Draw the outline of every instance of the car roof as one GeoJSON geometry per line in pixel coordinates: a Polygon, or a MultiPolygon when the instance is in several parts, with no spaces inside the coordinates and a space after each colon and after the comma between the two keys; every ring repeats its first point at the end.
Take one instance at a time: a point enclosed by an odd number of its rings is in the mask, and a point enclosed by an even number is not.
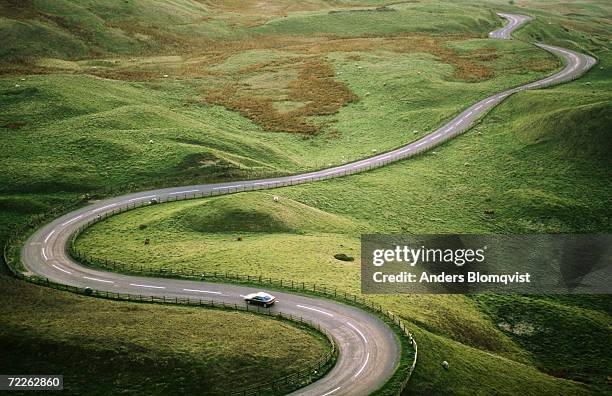
{"type": "Polygon", "coordinates": [[[265,292],[258,292],[256,293],[252,293],[246,296],[246,297],[250,298],[257,297],[268,298],[272,298],[274,297],[270,294],[265,292]]]}

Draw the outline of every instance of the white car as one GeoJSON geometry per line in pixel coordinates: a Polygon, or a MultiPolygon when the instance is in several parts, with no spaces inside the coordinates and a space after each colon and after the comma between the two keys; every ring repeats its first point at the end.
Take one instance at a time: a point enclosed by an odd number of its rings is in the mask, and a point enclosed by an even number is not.
{"type": "Polygon", "coordinates": [[[255,293],[251,293],[243,297],[247,304],[257,304],[261,305],[265,308],[269,307],[277,301],[276,297],[268,293],[262,292],[255,293]]]}

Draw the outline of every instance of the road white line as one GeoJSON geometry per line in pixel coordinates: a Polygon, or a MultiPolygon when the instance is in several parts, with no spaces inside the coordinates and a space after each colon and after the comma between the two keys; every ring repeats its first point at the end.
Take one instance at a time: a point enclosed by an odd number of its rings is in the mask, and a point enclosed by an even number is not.
{"type": "Polygon", "coordinates": [[[370,355],[370,353],[367,353],[366,358],[364,363],[357,373],[354,376],[355,378],[359,376],[365,368],[368,362],[370,355]]]}
{"type": "Polygon", "coordinates": [[[473,109],[476,111],[477,111],[482,107],[482,103],[481,105],[479,105],[473,109]]]}
{"type": "Polygon", "coordinates": [[[113,207],[117,205],[117,203],[112,204],[108,205],[107,205],[96,209],[91,212],[95,212],[94,213],[108,208],[113,207]]]}
{"type": "Polygon", "coordinates": [[[170,195],[176,195],[190,193],[195,192],[199,192],[199,190],[195,189],[197,190],[189,190],[181,191],[167,194],[170,195]]]}
{"type": "Polygon", "coordinates": [[[215,294],[221,295],[224,293],[212,291],[201,290],[195,289],[182,289],[183,291],[192,292],[202,293],[215,294]]]}
{"type": "Polygon", "coordinates": [[[338,387],[320,396],[326,396],[330,395],[335,392],[339,390],[342,387],[338,387]]]}
{"type": "Polygon", "coordinates": [[[54,264],[51,265],[55,268],[56,268],[56,269],[68,274],[72,274],[72,272],[66,270],[54,264]]]}
{"type": "Polygon", "coordinates": [[[108,283],[114,283],[113,281],[105,280],[97,278],[90,277],[86,276],[83,276],[83,278],[90,280],[101,282],[108,283]]]}
{"type": "Polygon", "coordinates": [[[43,246],[41,250],[43,258],[46,260],[48,260],[48,258],[46,254],[45,249],[43,246]]]}
{"type": "Polygon", "coordinates": [[[368,342],[366,338],[362,332],[355,326],[349,322],[347,322],[347,325],[354,329],[361,337],[367,345],[368,342]]]}
{"type": "Polygon", "coordinates": [[[471,116],[473,113],[473,111],[471,111],[467,113],[466,116],[467,117],[471,116]]]}
{"type": "Polygon", "coordinates": [[[320,310],[316,308],[299,305],[297,305],[297,307],[313,311],[324,314],[328,316],[333,317],[333,314],[320,310]]]}
{"type": "Polygon", "coordinates": [[[69,224],[77,220],[83,216],[84,215],[80,215],[62,224],[62,226],[68,225],[69,224]]]}
{"type": "Polygon", "coordinates": [[[149,288],[160,289],[165,289],[165,287],[161,286],[144,285],[140,284],[134,284],[130,283],[129,285],[137,287],[149,288]]]}
{"type": "Polygon", "coordinates": [[[131,202],[141,200],[152,198],[154,198],[157,196],[155,195],[149,195],[151,196],[140,197],[131,199],[126,202],[131,202]]]}
{"type": "Polygon", "coordinates": [[[45,243],[47,243],[50,237],[54,234],[55,230],[52,230],[47,236],[44,240],[45,243]]]}
{"type": "Polygon", "coordinates": [[[242,187],[242,185],[231,185],[233,186],[229,186],[217,187],[213,188],[213,190],[226,189],[242,187]]]}

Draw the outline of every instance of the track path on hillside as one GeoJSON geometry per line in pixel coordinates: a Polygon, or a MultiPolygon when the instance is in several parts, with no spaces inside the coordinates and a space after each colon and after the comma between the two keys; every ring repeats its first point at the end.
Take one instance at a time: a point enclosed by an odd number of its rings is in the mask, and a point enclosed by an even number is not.
{"type": "MultiPolygon", "coordinates": [[[[103,200],[65,215],[42,227],[29,238],[22,249],[21,260],[29,272],[59,283],[98,290],[147,296],[160,296],[199,299],[211,299],[233,304],[243,304],[242,296],[258,289],[243,286],[172,279],[131,276],[97,270],[82,266],[68,255],[67,246],[73,234],[82,226],[105,213],[155,198],[162,202],[175,198],[272,188],[336,177],[360,172],[406,158],[433,147],[467,130],[473,122],[511,95],[526,89],[534,89],[568,81],[578,77],[597,62],[592,57],[561,48],[542,44],[534,44],[564,59],[565,68],[550,77],[499,93],[475,103],[437,130],[418,140],[398,149],[348,164],[319,171],[284,177],[161,189],[131,194],[103,200]]],[[[400,345],[393,331],[378,318],[360,309],[329,300],[282,292],[277,292],[279,302],[270,310],[303,317],[319,324],[336,339],[340,354],[336,365],[325,377],[299,390],[295,394],[325,396],[334,395],[367,395],[379,388],[390,378],[398,366],[400,355],[400,345]]],[[[532,18],[518,15],[498,14],[509,22],[506,26],[489,34],[492,39],[510,39],[510,33],[532,18]]]]}

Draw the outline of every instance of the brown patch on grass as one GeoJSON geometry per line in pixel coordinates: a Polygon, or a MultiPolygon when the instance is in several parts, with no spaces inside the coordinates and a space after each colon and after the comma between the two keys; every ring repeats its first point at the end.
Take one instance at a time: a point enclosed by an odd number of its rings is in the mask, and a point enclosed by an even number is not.
{"type": "MultiPolygon", "coordinates": [[[[339,109],[357,98],[344,83],[334,80],[334,70],[322,57],[332,52],[347,52],[346,59],[361,60],[360,55],[353,53],[383,50],[401,53],[420,52],[433,54],[456,69],[450,78],[466,81],[480,81],[491,77],[494,71],[483,63],[500,57],[494,47],[486,47],[477,51],[460,53],[447,45],[451,41],[465,40],[466,36],[439,37],[413,34],[390,37],[328,38],[311,39],[277,38],[266,43],[274,44],[273,48],[293,55],[280,59],[246,66],[230,76],[235,82],[209,91],[205,102],[224,106],[252,120],[265,130],[299,133],[310,135],[318,133],[322,126],[310,120],[311,116],[336,114],[339,109]],[[299,64],[297,77],[287,83],[295,64],[299,64]],[[279,42],[292,45],[278,46],[279,42]]],[[[256,49],[261,43],[243,42],[239,50],[256,49]]],[[[225,49],[233,54],[240,51],[230,43],[225,43],[225,49]]]]}
{"type": "Polygon", "coordinates": [[[335,128],[330,131],[329,132],[325,137],[326,140],[336,140],[341,138],[342,136],[341,132],[335,128]]]}
{"type": "Polygon", "coordinates": [[[157,26],[151,26],[125,21],[108,21],[104,24],[111,28],[117,29],[122,31],[128,35],[137,39],[145,44],[145,51],[147,46],[156,49],[161,49],[156,47],[161,47],[168,51],[178,50],[182,51],[187,50],[192,47],[197,43],[197,37],[183,35],[179,35],[168,30],[157,26]]]}
{"type": "MultiPolygon", "coordinates": [[[[210,9],[216,12],[233,13],[244,15],[265,17],[274,16],[285,16],[289,13],[303,11],[314,11],[332,7],[322,2],[319,3],[306,1],[281,0],[271,1],[255,1],[233,0],[199,0],[206,4],[210,9]]],[[[348,8],[362,6],[357,2],[355,3],[334,3],[332,8],[348,8]]]]}
{"type": "Polygon", "coordinates": [[[87,42],[94,42],[95,38],[95,33],[83,28],[81,25],[71,22],[67,18],[60,16],[48,14],[41,14],[45,17],[43,18],[51,21],[61,28],[68,31],[77,37],[82,39],[87,42]]]}
{"type": "Polygon", "coordinates": [[[18,59],[11,59],[11,63],[6,63],[4,62],[0,63],[0,75],[27,75],[50,74],[56,72],[56,70],[48,68],[36,66],[34,64],[34,59],[30,58],[22,58],[18,59]]]}
{"type": "Polygon", "coordinates": [[[10,122],[4,125],[3,127],[9,129],[19,129],[27,125],[27,123],[22,121],[16,121],[14,122],[10,122]]]}
{"type": "Polygon", "coordinates": [[[33,7],[33,0],[2,0],[0,3],[0,15],[13,19],[22,19],[31,18],[37,15],[33,7]]]}
{"type": "Polygon", "coordinates": [[[523,60],[514,64],[514,66],[506,69],[506,71],[513,72],[521,72],[526,70],[538,72],[542,72],[551,71],[555,69],[559,66],[559,61],[555,59],[547,59],[543,60],[539,59],[531,59],[529,60],[523,60]]]}
{"type": "Polygon", "coordinates": [[[470,82],[481,81],[494,75],[492,69],[475,61],[493,60],[496,56],[494,47],[489,47],[476,51],[460,54],[455,50],[447,45],[449,42],[463,40],[474,37],[463,35],[441,36],[434,36],[423,34],[401,34],[393,36],[379,37],[339,38],[322,40],[318,42],[288,47],[287,50],[296,51],[312,54],[335,52],[368,52],[378,50],[386,50],[400,53],[415,52],[429,53],[438,57],[444,62],[453,66],[455,70],[451,78],[470,82]]]}
{"type": "Polygon", "coordinates": [[[145,81],[154,79],[161,78],[163,74],[157,71],[138,70],[121,69],[117,70],[103,70],[97,71],[90,73],[98,77],[118,80],[131,81],[145,81]]]}
{"type": "Polygon", "coordinates": [[[305,59],[300,66],[297,78],[288,84],[287,100],[305,104],[287,112],[281,112],[275,107],[273,98],[254,95],[250,90],[245,89],[237,84],[231,84],[219,89],[210,91],[205,100],[208,103],[220,105],[235,111],[252,120],[266,130],[310,134],[315,134],[320,131],[321,125],[307,119],[312,116],[336,114],[339,109],[347,104],[357,100],[356,95],[342,82],[334,80],[334,70],[331,65],[319,57],[305,59]]]}
{"type": "Polygon", "coordinates": [[[147,66],[136,65],[110,70],[99,70],[93,73],[101,77],[124,80],[139,81],[161,78],[165,74],[183,77],[199,77],[224,76],[223,72],[208,69],[212,66],[219,65],[232,56],[244,51],[255,50],[277,50],[291,55],[282,59],[248,66],[238,72],[243,74],[271,70],[295,62],[301,62],[305,55],[325,55],[331,52],[346,52],[348,60],[359,61],[360,55],[354,52],[365,52],[384,50],[401,53],[412,52],[422,52],[432,54],[454,67],[455,71],[451,78],[470,82],[483,80],[492,76],[491,69],[481,63],[496,59],[495,48],[488,48],[461,54],[447,45],[450,42],[468,39],[474,37],[465,35],[435,36],[424,34],[412,34],[408,33],[382,37],[370,36],[355,37],[315,36],[308,37],[287,35],[261,35],[239,40],[216,40],[198,37],[187,38],[161,32],[157,29],[133,25],[120,24],[115,26],[134,35],[139,34],[150,36],[152,44],[160,45],[168,50],[166,54],[182,54],[186,60],[180,64],[174,65],[174,69],[165,71],[159,68],[152,70],[147,66]]]}
{"type": "Polygon", "coordinates": [[[485,65],[476,62],[476,60],[481,61],[491,60],[496,58],[495,49],[491,47],[484,48],[477,51],[473,51],[463,54],[448,46],[448,42],[464,40],[468,37],[462,35],[446,37],[431,36],[425,35],[419,35],[401,40],[394,40],[391,47],[397,51],[402,52],[422,52],[429,53],[438,57],[444,62],[453,66],[454,71],[450,78],[470,82],[482,81],[493,76],[493,70],[485,65]]]}
{"type": "Polygon", "coordinates": [[[182,68],[176,71],[169,72],[158,70],[136,69],[117,69],[90,71],[89,73],[98,77],[117,80],[128,81],[147,81],[161,79],[166,75],[173,78],[193,78],[213,76],[220,74],[214,72],[201,69],[197,70],[196,69],[182,68]]]}

